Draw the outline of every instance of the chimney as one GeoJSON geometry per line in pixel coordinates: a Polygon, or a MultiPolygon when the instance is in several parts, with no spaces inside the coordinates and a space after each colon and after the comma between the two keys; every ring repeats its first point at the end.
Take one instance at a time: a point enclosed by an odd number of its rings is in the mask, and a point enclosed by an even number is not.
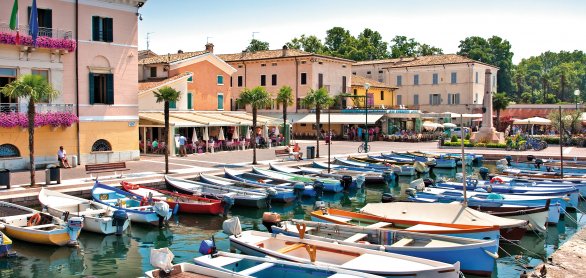
{"type": "Polygon", "coordinates": [[[177,53],[180,54],[185,53],[181,50],[178,50],[177,53]]]}
{"type": "Polygon", "coordinates": [[[287,45],[283,45],[282,50],[282,55],[283,57],[288,55],[287,54],[288,49],[287,45]]]}
{"type": "Polygon", "coordinates": [[[205,46],[205,51],[208,52],[213,53],[214,44],[212,43],[207,43],[205,46]]]}

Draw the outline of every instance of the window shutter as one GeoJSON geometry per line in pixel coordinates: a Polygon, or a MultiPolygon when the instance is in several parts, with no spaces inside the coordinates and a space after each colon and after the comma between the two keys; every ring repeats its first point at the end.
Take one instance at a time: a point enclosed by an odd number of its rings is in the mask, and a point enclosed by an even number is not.
{"type": "Polygon", "coordinates": [[[223,110],[224,107],[223,102],[223,95],[219,94],[217,97],[218,104],[217,105],[217,109],[219,110],[223,110]]]}
{"type": "Polygon", "coordinates": [[[431,93],[429,96],[429,104],[432,105],[433,105],[432,98],[433,95],[431,93]]]}
{"type": "Polygon", "coordinates": [[[43,26],[47,28],[52,28],[52,10],[50,9],[45,9],[45,15],[44,19],[43,26]]]}
{"type": "Polygon", "coordinates": [[[113,42],[113,19],[111,18],[106,18],[104,19],[105,23],[104,21],[105,41],[108,42],[113,42]]]}
{"type": "Polygon", "coordinates": [[[455,102],[456,104],[460,104],[460,94],[458,93],[459,94],[455,94],[455,102]]]}
{"type": "Polygon", "coordinates": [[[114,104],[114,83],[113,74],[106,74],[106,104],[114,104]]]}
{"type": "Polygon", "coordinates": [[[452,104],[452,94],[448,94],[448,104],[452,104]]]}
{"type": "Polygon", "coordinates": [[[100,17],[96,16],[93,16],[92,19],[92,40],[95,41],[99,41],[100,39],[100,27],[99,29],[100,23],[100,17]]]}
{"type": "Polygon", "coordinates": [[[188,93],[187,96],[187,107],[190,111],[191,110],[193,106],[192,103],[192,93],[188,93]]]}
{"type": "Polygon", "coordinates": [[[169,101],[169,108],[172,109],[176,109],[176,101],[169,101]]]}
{"type": "Polygon", "coordinates": [[[93,73],[90,72],[89,75],[89,102],[90,104],[94,104],[94,77],[93,73]]]}

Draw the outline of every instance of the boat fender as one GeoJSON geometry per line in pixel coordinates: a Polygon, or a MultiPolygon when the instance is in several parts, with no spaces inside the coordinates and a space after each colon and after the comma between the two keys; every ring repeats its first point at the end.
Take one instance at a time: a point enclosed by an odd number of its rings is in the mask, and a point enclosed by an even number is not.
{"type": "Polygon", "coordinates": [[[177,215],[178,212],[180,207],[180,205],[177,201],[177,204],[176,202],[172,212],[173,215],[177,215]]]}
{"type": "Polygon", "coordinates": [[[490,183],[495,184],[499,183],[502,184],[505,182],[499,177],[493,177],[490,181],[490,183]]]}
{"type": "Polygon", "coordinates": [[[491,257],[495,259],[495,260],[499,258],[499,257],[498,253],[494,253],[487,250],[483,249],[484,252],[491,257]]]}
{"type": "Polygon", "coordinates": [[[212,240],[203,240],[200,245],[199,250],[198,250],[200,254],[205,255],[207,255],[215,253],[216,248],[212,240]]]}
{"type": "Polygon", "coordinates": [[[35,213],[37,214],[32,215],[27,222],[27,226],[34,226],[38,225],[41,221],[41,217],[40,213],[35,213]]]}
{"type": "Polygon", "coordinates": [[[242,230],[239,218],[237,217],[233,217],[233,218],[225,220],[222,225],[223,232],[229,235],[233,235],[238,236],[242,233],[242,230]]]}

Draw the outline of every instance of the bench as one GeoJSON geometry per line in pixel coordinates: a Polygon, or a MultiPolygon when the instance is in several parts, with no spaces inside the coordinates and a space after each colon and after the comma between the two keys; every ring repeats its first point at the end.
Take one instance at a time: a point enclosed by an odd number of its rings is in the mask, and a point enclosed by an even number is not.
{"type": "MultiPolygon", "coordinates": [[[[93,174],[96,174],[96,179],[98,178],[98,174],[100,173],[109,172],[114,172],[116,176],[118,171],[119,172],[129,171],[130,169],[127,168],[125,162],[116,162],[112,163],[96,164],[85,165],[85,169],[87,174],[90,174],[90,178],[94,181],[93,174]]],[[[121,173],[119,177],[119,178],[123,178],[123,173],[121,173]]]]}
{"type": "Polygon", "coordinates": [[[300,158],[302,157],[303,153],[299,152],[290,152],[286,149],[283,149],[279,150],[275,150],[275,156],[278,157],[283,157],[283,161],[286,156],[288,159],[295,158],[298,154],[300,158]]]}

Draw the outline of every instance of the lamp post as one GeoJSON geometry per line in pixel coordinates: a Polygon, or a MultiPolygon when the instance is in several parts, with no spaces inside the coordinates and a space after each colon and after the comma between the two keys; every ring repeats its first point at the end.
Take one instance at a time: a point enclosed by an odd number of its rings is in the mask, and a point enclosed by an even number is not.
{"type": "Polygon", "coordinates": [[[365,153],[368,153],[368,141],[369,137],[368,124],[368,91],[370,87],[370,85],[369,83],[365,83],[364,85],[365,91],[365,119],[365,142],[364,147],[365,153]]]}
{"type": "Polygon", "coordinates": [[[578,110],[578,104],[580,92],[577,88],[574,92],[575,97],[576,101],[576,110],[578,110]]]}
{"type": "Polygon", "coordinates": [[[330,157],[332,140],[331,135],[331,107],[329,107],[328,110],[328,132],[327,134],[329,143],[328,146],[328,172],[329,174],[331,170],[330,167],[331,161],[330,157]]]}

